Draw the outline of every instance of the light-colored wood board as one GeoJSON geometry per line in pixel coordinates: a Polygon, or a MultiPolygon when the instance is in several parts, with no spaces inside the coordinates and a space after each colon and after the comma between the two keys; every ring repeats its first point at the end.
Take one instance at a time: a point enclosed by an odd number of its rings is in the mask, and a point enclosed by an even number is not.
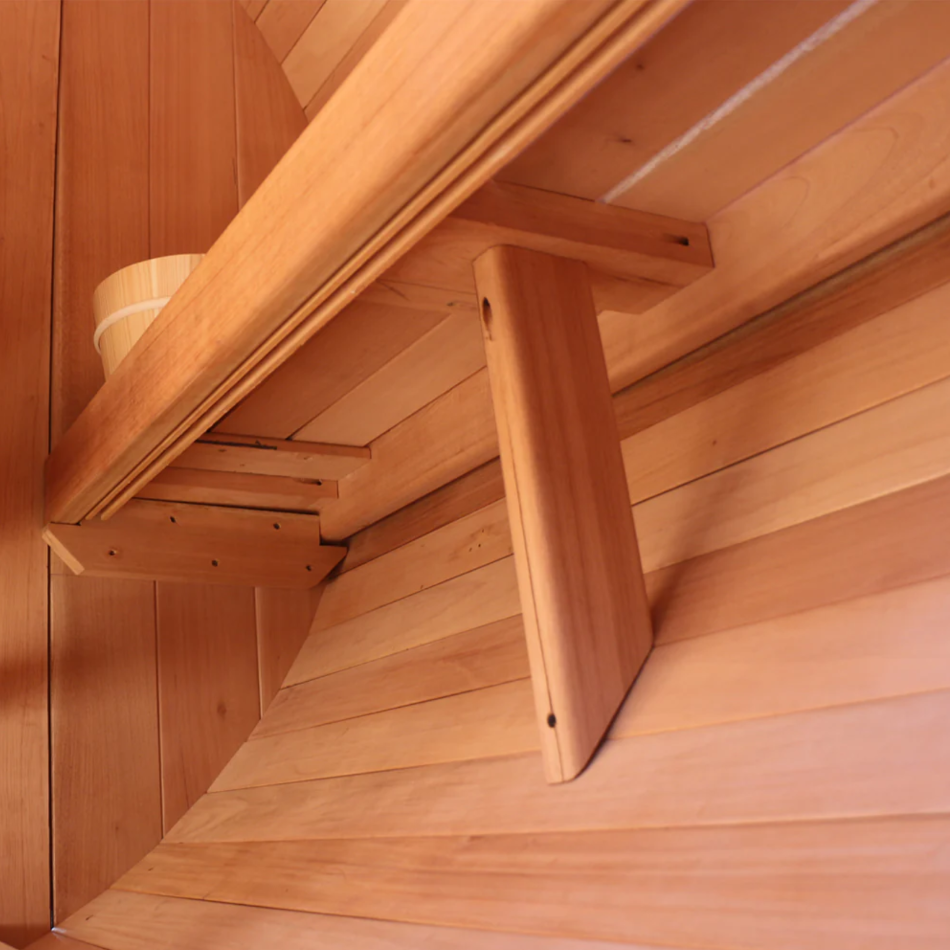
{"type": "Polygon", "coordinates": [[[950,218],[945,216],[851,266],[631,386],[615,394],[614,404],[622,438],[633,435],[776,366],[946,283],[945,257],[950,249],[950,218]]]}
{"type": "Polygon", "coordinates": [[[634,510],[645,571],[650,571],[769,533],[938,478],[948,472],[950,441],[943,422],[950,407],[950,380],[940,381],[636,505],[634,510]]]}
{"type": "Polygon", "coordinates": [[[762,181],[929,70],[950,54],[950,11],[942,4],[897,3],[873,4],[852,20],[855,9],[843,11],[841,27],[824,41],[818,43],[723,117],[672,154],[614,200],[622,206],[705,221],[762,181]]]}
{"type": "Polygon", "coordinates": [[[151,0],[149,7],[150,44],[149,51],[149,201],[150,257],[207,251],[238,212],[234,54],[231,4],[208,0],[151,0]]]}
{"type": "Polygon", "coordinates": [[[437,310],[423,310],[359,301],[350,306],[304,346],[273,375],[257,388],[218,425],[223,432],[287,439],[315,416],[324,411],[439,323],[444,316],[437,310]]]}
{"type": "Polygon", "coordinates": [[[92,305],[95,286],[115,271],[149,257],[149,33],[147,0],[133,0],[119,4],[107,2],[70,3],[63,12],[57,173],[51,398],[52,444],[56,444],[104,382],[103,363],[91,344],[95,326],[92,305]],[[110,107],[104,111],[89,93],[90,83],[100,90],[110,107]]]}
{"type": "MultiPolygon", "coordinates": [[[[70,931],[98,941],[107,950],[252,950],[262,946],[279,947],[283,950],[418,950],[485,950],[498,947],[501,939],[505,950],[623,950],[619,945],[562,939],[552,939],[510,934],[499,934],[362,919],[271,910],[266,908],[164,897],[110,889],[67,924],[70,931]]],[[[646,948],[622,945],[627,950],[650,950],[646,948]]]]}
{"type": "Polygon", "coordinates": [[[286,680],[287,686],[364,663],[476,627],[518,615],[521,611],[513,562],[509,557],[322,631],[314,631],[305,643],[286,680]]]}
{"type": "Polygon", "coordinates": [[[513,617],[397,653],[372,662],[281,690],[265,717],[252,734],[254,739],[343,720],[526,678],[529,674],[523,626],[520,617],[513,617]]]}
{"type": "Polygon", "coordinates": [[[136,497],[149,500],[179,502],[201,505],[218,505],[291,512],[320,512],[328,501],[337,497],[337,483],[331,480],[292,478],[288,477],[170,467],[164,470],[140,490],[136,497]]]}
{"type": "Polygon", "coordinates": [[[322,777],[406,768],[426,764],[483,758],[487,756],[523,752],[538,748],[538,729],[534,713],[530,681],[524,679],[342,721],[251,740],[240,747],[209,788],[216,791],[260,785],[271,785],[322,777]]]}
{"type": "Polygon", "coordinates": [[[478,258],[474,265],[506,494],[506,500],[546,776],[550,782],[570,781],[586,767],[653,645],[652,627],[607,373],[586,264],[516,247],[495,247],[478,258]]]}
{"type": "Polygon", "coordinates": [[[252,21],[257,19],[267,5],[270,0],[239,0],[240,6],[245,10],[252,21]]]}
{"type": "Polygon", "coordinates": [[[696,124],[807,37],[848,6],[848,1],[802,3],[788,0],[764,4],[739,4],[724,0],[710,0],[688,7],[525,151],[514,158],[498,176],[504,180],[591,199],[598,198],[696,124]]]}
{"type": "Polygon", "coordinates": [[[310,841],[203,845],[165,844],[117,884],[122,889],[303,910],[580,938],[702,945],[713,932],[723,946],[852,950],[893,947],[893,933],[900,932],[902,945],[913,950],[936,950],[944,944],[950,916],[944,896],[950,875],[946,854],[950,820],[942,816],[836,822],[800,822],[709,828],[677,828],[520,836],[323,841],[318,851],[310,841]]]}
{"type": "Polygon", "coordinates": [[[233,15],[234,43],[234,89],[238,207],[243,206],[306,126],[306,119],[284,74],[258,28],[240,7],[235,6],[233,15]]]}
{"type": "Polygon", "coordinates": [[[61,921],[95,897],[158,843],[162,836],[154,584],[142,581],[120,581],[54,576],[50,584],[51,656],[50,670],[53,879],[54,920],[61,921]]]}
{"type": "Polygon", "coordinates": [[[943,578],[715,634],[656,647],[611,730],[611,736],[621,737],[688,728],[941,689],[950,687],[950,647],[943,627],[950,598],[950,580],[943,578]]]}
{"type": "Polygon", "coordinates": [[[21,947],[50,929],[50,890],[47,560],[38,530],[43,514],[42,469],[50,438],[50,294],[52,271],[60,5],[25,2],[0,4],[0,208],[0,377],[3,381],[0,391],[0,521],[4,537],[0,554],[0,763],[0,939],[21,947]]]}
{"type": "Polygon", "coordinates": [[[305,113],[310,120],[322,109],[359,62],[406,4],[407,0],[386,0],[374,15],[369,23],[333,68],[306,105],[305,113]]]}
{"type": "Polygon", "coordinates": [[[254,592],[252,588],[161,583],[156,588],[159,684],[159,714],[161,734],[163,827],[167,832],[184,813],[204,793],[259,720],[261,709],[258,675],[254,592]]]}
{"type": "Polygon", "coordinates": [[[282,62],[326,0],[272,0],[267,5],[255,22],[258,29],[278,62],[282,62]]]}
{"type": "Polygon", "coordinates": [[[588,263],[596,271],[622,278],[639,279],[676,287],[688,285],[708,273],[713,263],[706,226],[663,216],[646,215],[639,212],[526,187],[494,182],[484,185],[387,272],[394,280],[446,288],[465,294],[475,289],[471,263],[492,247],[507,245],[530,249],[588,263]]]}
{"type": "Polygon", "coordinates": [[[400,422],[448,391],[485,365],[484,347],[477,315],[464,311],[449,316],[297,432],[293,438],[300,440],[365,446],[400,422]]]}
{"type": "Polygon", "coordinates": [[[510,835],[574,831],[813,820],[829,822],[891,814],[945,814],[949,794],[941,772],[948,757],[941,726],[950,701],[944,691],[627,739],[607,739],[582,779],[559,787],[544,784],[539,752],[526,754],[210,794],[201,799],[166,841],[253,841],[503,834],[510,835]]]}
{"type": "Polygon", "coordinates": [[[179,465],[184,468],[278,476],[315,480],[335,480],[345,476],[367,462],[371,455],[367,449],[344,445],[320,444],[210,433],[191,445],[179,458],[179,465]]]}
{"type": "Polygon", "coordinates": [[[119,516],[108,521],[95,520],[79,525],[48,525],[42,536],[75,573],[90,576],[275,587],[307,590],[317,585],[344,555],[343,548],[320,544],[318,518],[308,515],[144,501],[136,501],[127,506],[119,516]]]}
{"type": "Polygon", "coordinates": [[[501,500],[456,520],[332,580],[315,617],[314,631],[333,626],[512,554],[512,544],[505,501],[501,500]]]}
{"type": "Polygon", "coordinates": [[[264,184],[267,199],[249,203],[148,331],[136,355],[125,361],[55,450],[46,469],[50,520],[73,523],[90,514],[112,515],[181,451],[215,423],[456,206],[492,177],[508,154],[527,144],[683,7],[686,0],[625,0],[620,4],[522,4],[515,18],[508,7],[408,4],[334,97],[336,105],[310,126],[264,184]],[[135,406],[119,436],[96,422],[100,414],[112,415],[111,406],[135,406]],[[384,111],[370,105],[381,72],[395,92],[384,111]],[[143,379],[156,381],[152,399],[138,401],[124,398],[131,383],[141,393],[143,379]],[[360,152],[358,165],[340,158],[351,149],[360,152]],[[175,315],[187,311],[187,330],[175,315]],[[481,30],[491,43],[476,41],[481,30]]]}
{"type": "Polygon", "coordinates": [[[348,552],[339,571],[344,573],[400,547],[504,498],[504,488],[499,460],[494,460],[430,493],[351,537],[347,540],[348,552]]]}
{"type": "Polygon", "coordinates": [[[949,124],[941,117],[950,100],[950,63],[937,67],[727,207],[708,222],[717,265],[713,273],[635,318],[614,314],[601,322],[608,363],[615,388],[626,386],[844,268],[950,211],[949,124]]]}
{"type": "Polygon", "coordinates": [[[318,604],[327,586],[323,583],[309,590],[301,591],[260,587],[255,589],[255,601],[261,710],[266,711],[277,695],[285,677],[306,639],[318,604]]]}
{"type": "MultiPolygon", "coordinates": [[[[945,314],[950,301],[950,284],[933,291],[807,351],[624,440],[622,448],[632,502],[636,502],[661,493],[950,376],[950,341],[946,332],[945,314]]],[[[881,438],[875,428],[872,438],[881,438]]]]}
{"type": "Polygon", "coordinates": [[[326,507],[322,525],[325,537],[332,541],[343,540],[456,478],[498,457],[498,441],[487,369],[474,374],[444,395],[397,425],[371,444],[372,462],[338,483],[339,499],[326,507]],[[438,452],[419,451],[438,433],[438,452]]]}
{"type": "Polygon", "coordinates": [[[387,0],[326,0],[283,60],[283,69],[301,106],[306,106],[335,67],[385,4],[387,0]]]}
{"type": "Polygon", "coordinates": [[[950,514],[950,479],[945,477],[764,536],[646,575],[658,644],[753,623],[950,574],[950,540],[940,528],[950,514]]]}
{"type": "Polygon", "coordinates": [[[100,945],[94,945],[84,941],[80,941],[61,933],[51,931],[43,937],[29,945],[28,950],[65,950],[100,950],[106,950],[100,945]]]}

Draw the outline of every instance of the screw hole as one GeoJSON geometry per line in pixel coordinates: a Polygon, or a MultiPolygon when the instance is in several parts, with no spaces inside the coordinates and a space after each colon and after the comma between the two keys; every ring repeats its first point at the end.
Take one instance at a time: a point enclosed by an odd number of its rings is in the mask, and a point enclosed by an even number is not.
{"type": "Polygon", "coordinates": [[[306,569],[308,572],[312,572],[312,565],[308,564],[307,566],[306,564],[306,569]]]}
{"type": "Polygon", "coordinates": [[[108,552],[109,557],[113,557],[117,555],[117,551],[114,549],[110,549],[108,552]]]}
{"type": "Polygon", "coordinates": [[[169,516],[169,521],[173,524],[177,524],[177,520],[175,516],[169,516]]]}
{"type": "Polygon", "coordinates": [[[556,717],[553,713],[550,713],[547,718],[547,724],[550,728],[554,728],[557,722],[556,717]]]}
{"type": "Polygon", "coordinates": [[[280,523],[275,523],[274,522],[273,527],[275,530],[280,530],[281,526],[280,523]]]}
{"type": "Polygon", "coordinates": [[[212,559],[211,563],[213,567],[218,567],[220,562],[216,559],[212,559]]]}

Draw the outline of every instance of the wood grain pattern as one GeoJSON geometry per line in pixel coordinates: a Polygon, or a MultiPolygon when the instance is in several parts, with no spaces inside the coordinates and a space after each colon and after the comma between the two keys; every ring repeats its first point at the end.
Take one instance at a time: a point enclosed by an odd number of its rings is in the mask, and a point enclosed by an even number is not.
{"type": "Polygon", "coordinates": [[[618,945],[567,939],[550,940],[511,934],[503,935],[449,928],[271,910],[264,908],[161,897],[111,889],[67,924],[71,932],[103,941],[108,950],[148,950],[154,937],[181,950],[208,950],[209,938],[217,950],[247,950],[262,946],[278,946],[286,950],[413,950],[422,946],[429,950],[487,950],[503,939],[505,950],[622,950],[618,945]]]}
{"type": "Polygon", "coordinates": [[[220,431],[256,436],[288,438],[410,345],[439,323],[443,316],[439,311],[411,309],[356,301],[304,346],[273,375],[259,387],[219,424],[220,431]]]}
{"type": "Polygon", "coordinates": [[[235,6],[233,12],[234,100],[235,113],[237,186],[238,207],[243,206],[306,126],[306,120],[283,73],[259,30],[241,7],[235,6]]]}
{"type": "Polygon", "coordinates": [[[89,576],[276,587],[307,590],[318,584],[344,555],[344,549],[320,544],[319,521],[315,516],[200,505],[137,501],[126,507],[121,515],[106,522],[95,520],[79,525],[47,525],[43,537],[75,573],[89,576]]]}
{"type": "Polygon", "coordinates": [[[49,930],[50,900],[49,826],[47,562],[37,528],[42,520],[41,471],[49,443],[50,292],[52,274],[54,182],[60,5],[13,2],[0,5],[0,206],[0,379],[0,483],[3,487],[0,508],[3,536],[0,558],[0,758],[0,939],[21,946],[49,930]]]}
{"type": "Polygon", "coordinates": [[[493,174],[509,150],[522,147],[680,9],[683,0],[663,0],[645,7],[637,0],[606,8],[595,2],[580,4],[540,2],[520,4],[516,18],[506,6],[408,5],[362,61],[324,121],[315,119],[264,185],[268,199],[250,203],[151,327],[137,356],[127,360],[57,448],[47,468],[50,520],[77,521],[89,513],[111,515],[202,432],[209,428],[409,247],[493,174]],[[141,409],[127,417],[121,436],[94,422],[103,402],[141,409]],[[387,73],[399,95],[378,112],[360,87],[376,88],[377,69],[387,73]],[[152,399],[124,399],[132,380],[140,393],[143,379],[157,381],[152,399]],[[336,159],[353,148],[362,155],[358,166],[336,159]],[[412,164],[412,175],[402,175],[399,154],[412,164]],[[393,63],[406,71],[406,82],[395,80],[393,63]],[[252,234],[254,267],[244,262],[252,234]],[[188,311],[187,334],[175,314],[188,311]],[[493,41],[486,45],[474,40],[480,30],[493,41]],[[273,200],[287,213],[270,214],[273,200]],[[410,36],[414,54],[407,56],[405,42],[410,36]],[[420,98],[414,84],[430,92],[420,98]],[[367,135],[374,148],[360,147],[367,135]]]}
{"type": "Polygon", "coordinates": [[[512,554],[513,549],[505,499],[501,500],[454,521],[398,548],[353,571],[334,579],[328,587],[315,619],[315,629],[327,628],[512,554]]]}
{"type": "Polygon", "coordinates": [[[522,752],[538,748],[538,733],[528,680],[520,680],[342,721],[251,740],[239,748],[209,788],[215,791],[341,775],[406,768],[419,765],[522,752]]]}
{"type": "Polygon", "coordinates": [[[311,842],[201,845],[165,844],[119,882],[119,888],[240,903],[252,900],[269,906],[463,926],[501,928],[529,933],[623,941],[701,943],[713,931],[726,945],[753,946],[756,938],[779,950],[808,945],[823,950],[888,946],[889,934],[900,929],[907,948],[935,950],[943,943],[950,920],[943,896],[948,882],[944,845],[950,836],[950,820],[943,816],[829,823],[788,823],[715,828],[678,828],[504,837],[324,841],[316,855],[311,842]],[[564,900],[564,867],[570,867],[571,901],[564,900]],[[801,914],[801,905],[820,908],[820,913],[801,914]]]}
{"type": "Polygon", "coordinates": [[[479,626],[519,615],[521,610],[512,559],[504,559],[320,632],[306,641],[285,682],[289,685],[348,668],[479,626]]]}
{"type": "Polygon", "coordinates": [[[384,658],[281,690],[268,714],[252,735],[255,739],[356,717],[527,678],[529,674],[523,627],[520,617],[514,617],[393,654],[384,658]]]}
{"type": "Polygon", "coordinates": [[[788,67],[783,73],[624,192],[615,202],[624,206],[705,221],[771,175],[929,70],[950,54],[950,44],[947,40],[950,11],[941,5],[911,3],[874,5],[788,67]]]}
{"type": "Polygon", "coordinates": [[[77,940],[64,934],[51,931],[43,937],[29,945],[28,950],[64,950],[97,950],[105,950],[86,942],[77,940]]]}
{"type": "Polygon", "coordinates": [[[485,366],[484,348],[477,313],[461,312],[447,317],[348,393],[309,422],[295,434],[295,439],[365,446],[400,422],[425,406],[485,366]]]}
{"type": "Polygon", "coordinates": [[[323,479],[336,480],[354,471],[370,458],[370,450],[344,445],[321,444],[210,433],[191,445],[179,458],[179,465],[184,468],[278,476],[315,480],[323,479]]]}
{"type": "Polygon", "coordinates": [[[230,842],[465,835],[524,835],[632,828],[671,829],[681,827],[813,820],[828,823],[893,814],[921,815],[946,813],[948,793],[940,772],[948,758],[939,725],[948,708],[948,692],[942,691],[625,739],[607,739],[581,780],[555,787],[544,784],[539,752],[518,755],[210,794],[201,800],[166,841],[230,842]]]}
{"type": "Polygon", "coordinates": [[[206,252],[236,215],[239,205],[236,179],[235,71],[232,29],[232,4],[208,0],[192,0],[184,4],[174,0],[150,0],[149,95],[149,212],[150,256],[206,252]]]}
{"type": "Polygon", "coordinates": [[[159,693],[162,760],[163,824],[166,833],[208,787],[259,720],[261,712],[258,679],[254,589],[159,582],[156,588],[158,644],[159,693]]]}
{"type": "Polygon", "coordinates": [[[149,72],[149,13],[147,0],[132,0],[128,3],[88,2],[67,4],[63,12],[57,174],[51,396],[52,443],[57,443],[105,381],[101,360],[90,344],[95,326],[92,307],[93,293],[99,283],[118,269],[149,258],[149,72]],[[108,98],[109,110],[102,110],[87,92],[91,82],[108,98]],[[103,195],[113,196],[106,204],[103,195]]]}
{"type": "Polygon", "coordinates": [[[504,180],[595,200],[722,104],[762,71],[849,5],[846,0],[802,4],[785,0],[767,4],[737,4],[724,0],[713,0],[688,7],[569,113],[512,161],[500,174],[504,180]]]}
{"type": "Polygon", "coordinates": [[[277,695],[285,677],[307,637],[316,608],[325,588],[325,583],[304,591],[258,587],[255,591],[255,601],[261,710],[266,711],[277,695]]]}
{"type": "Polygon", "coordinates": [[[121,582],[59,576],[51,577],[51,673],[53,893],[55,919],[59,922],[93,899],[161,840],[162,826],[157,689],[154,584],[141,581],[121,582]]]}
{"type": "Polygon", "coordinates": [[[278,62],[282,62],[306,29],[316,14],[324,4],[325,0],[272,0],[267,5],[255,22],[258,29],[278,62]]]}
{"type": "Polygon", "coordinates": [[[552,782],[570,781],[586,766],[654,642],[649,611],[603,353],[585,264],[518,248],[497,247],[474,262],[488,367],[498,430],[509,520],[547,779],[552,782]]]}
{"type": "Polygon", "coordinates": [[[490,504],[504,498],[504,488],[499,460],[494,460],[451,482],[386,517],[348,539],[348,552],[340,568],[341,573],[351,570],[490,504]]]}
{"type": "Polygon", "coordinates": [[[235,472],[180,468],[173,466],[161,472],[139,491],[137,498],[160,501],[181,502],[202,505],[217,505],[290,512],[319,512],[329,500],[337,498],[337,483],[331,480],[296,478],[235,472]]]}

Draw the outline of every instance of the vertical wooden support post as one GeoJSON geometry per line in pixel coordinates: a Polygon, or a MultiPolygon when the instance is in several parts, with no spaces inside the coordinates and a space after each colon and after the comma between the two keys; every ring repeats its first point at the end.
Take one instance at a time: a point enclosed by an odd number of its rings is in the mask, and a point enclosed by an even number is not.
{"type": "Polygon", "coordinates": [[[556,783],[574,778],[588,763],[652,646],[652,629],[604,356],[585,264],[521,248],[499,247],[487,251],[474,263],[521,599],[547,778],[556,783]]]}

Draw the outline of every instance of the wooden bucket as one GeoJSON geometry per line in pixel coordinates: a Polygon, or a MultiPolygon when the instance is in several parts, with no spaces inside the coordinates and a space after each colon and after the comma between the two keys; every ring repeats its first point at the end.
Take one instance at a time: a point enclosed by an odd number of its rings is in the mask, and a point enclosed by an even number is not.
{"type": "Polygon", "coordinates": [[[203,258],[204,254],[182,254],[153,259],[130,265],[114,273],[99,284],[94,293],[93,302],[96,329],[93,342],[102,359],[106,378],[110,376],[157,316],[162,308],[203,258]]]}

